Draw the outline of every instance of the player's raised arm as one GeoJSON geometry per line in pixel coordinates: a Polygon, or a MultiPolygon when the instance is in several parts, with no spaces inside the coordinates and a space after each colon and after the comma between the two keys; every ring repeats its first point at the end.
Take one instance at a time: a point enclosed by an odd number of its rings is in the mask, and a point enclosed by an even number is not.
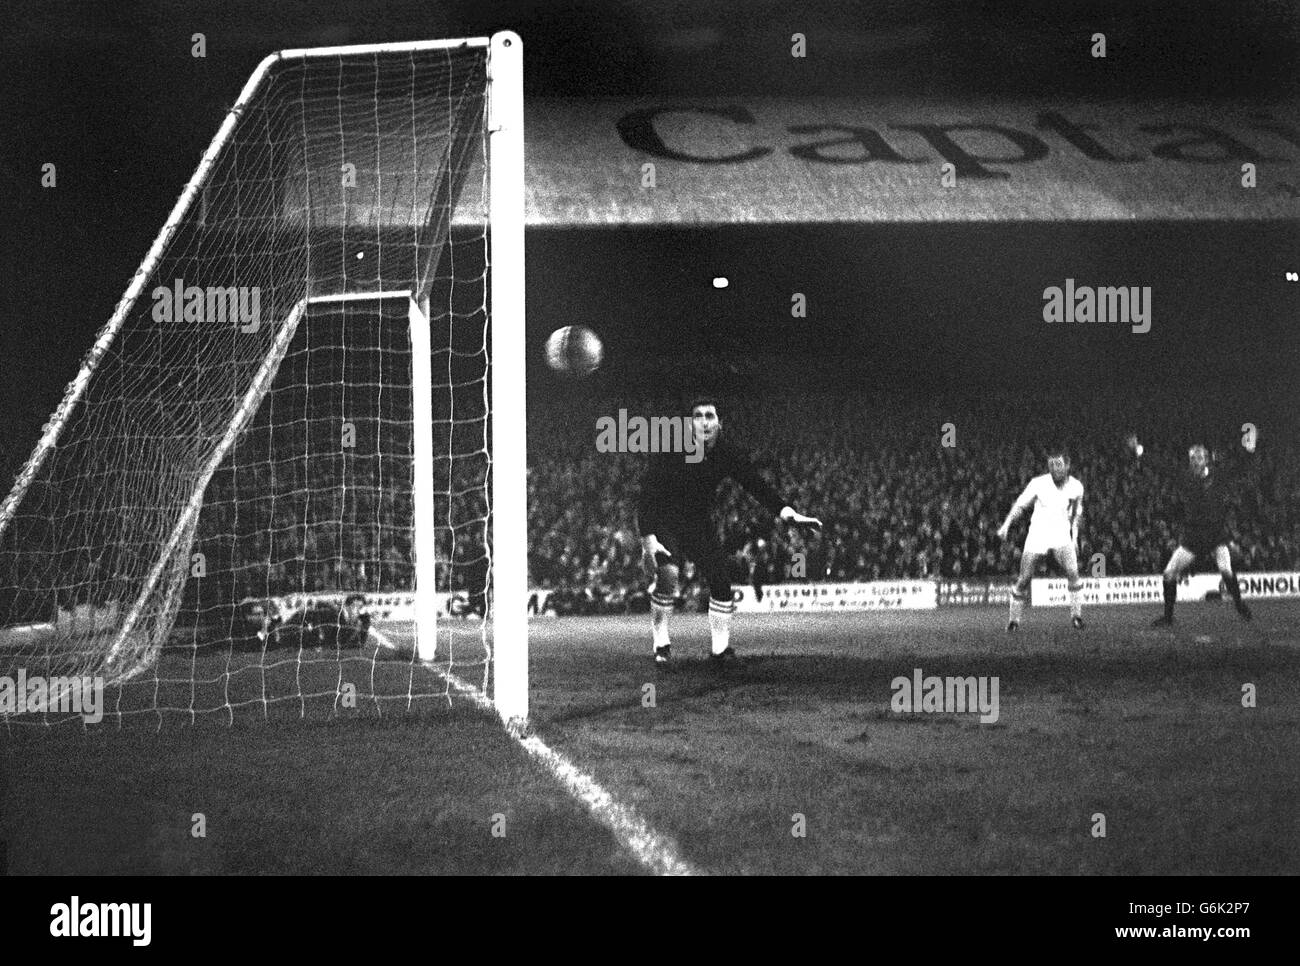
{"type": "Polygon", "coordinates": [[[1158,477],[1177,472],[1185,466],[1180,457],[1176,457],[1168,451],[1162,448],[1151,451],[1146,444],[1152,440],[1141,441],[1138,436],[1131,434],[1125,440],[1125,448],[1132,465],[1145,475],[1158,477]]]}
{"type": "Polygon", "coordinates": [[[802,514],[797,511],[788,505],[783,507],[780,513],[780,519],[784,522],[793,524],[797,526],[808,526],[820,530],[822,526],[821,520],[815,517],[802,514]]]}
{"type": "Polygon", "coordinates": [[[1031,507],[1035,499],[1032,483],[1027,485],[1022,493],[1016,500],[1003,523],[997,531],[997,536],[1003,540],[1007,539],[1011,527],[1020,515],[1031,507]]]}
{"type": "Polygon", "coordinates": [[[1135,435],[1130,434],[1125,440],[1125,448],[1132,463],[1144,473],[1164,474],[1178,471],[1186,466],[1182,459],[1166,451],[1148,451],[1147,445],[1135,435]]]}
{"type": "Polygon", "coordinates": [[[1256,433],[1252,427],[1251,431],[1243,436],[1241,443],[1241,447],[1245,455],[1237,455],[1224,463],[1222,467],[1225,477],[1235,485],[1239,483],[1258,468],[1259,460],[1257,453],[1257,440],[1256,433]]]}

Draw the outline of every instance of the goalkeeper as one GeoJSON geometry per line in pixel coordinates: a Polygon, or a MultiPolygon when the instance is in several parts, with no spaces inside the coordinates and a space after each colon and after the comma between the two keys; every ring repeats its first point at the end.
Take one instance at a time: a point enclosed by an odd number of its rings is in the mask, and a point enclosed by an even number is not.
{"type": "MultiPolygon", "coordinates": [[[[1242,598],[1238,579],[1232,565],[1228,519],[1231,494],[1239,486],[1251,463],[1248,459],[1232,467],[1214,468],[1208,449],[1197,443],[1188,450],[1188,470],[1181,475],[1179,485],[1182,509],[1180,540],[1163,571],[1164,614],[1154,621],[1154,626],[1171,626],[1177,594],[1177,584],[1182,574],[1198,557],[1213,556],[1224,586],[1228,591],[1242,620],[1251,621],[1252,613],[1242,598]]],[[[1253,435],[1243,441],[1243,448],[1252,456],[1256,450],[1253,435]]],[[[1143,449],[1134,436],[1128,443],[1139,458],[1143,449]]]]}
{"type": "Polygon", "coordinates": [[[735,610],[728,561],[711,520],[711,508],[720,482],[727,477],[741,486],[784,523],[821,528],[818,519],[800,514],[758,473],[749,455],[721,439],[722,425],[713,398],[697,398],[691,406],[692,430],[703,445],[703,458],[692,464],[678,454],[655,455],[643,482],[637,506],[637,520],[642,539],[644,561],[654,580],[651,590],[652,636],[656,664],[667,664],[671,651],[668,622],[678,590],[682,564],[687,559],[694,560],[710,589],[709,614],[712,658],[721,661],[735,656],[730,641],[730,621],[735,610]]]}

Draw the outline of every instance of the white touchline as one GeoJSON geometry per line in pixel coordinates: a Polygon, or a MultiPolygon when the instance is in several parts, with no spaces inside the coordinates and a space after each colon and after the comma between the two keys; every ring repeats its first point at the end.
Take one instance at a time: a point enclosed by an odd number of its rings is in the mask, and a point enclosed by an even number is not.
{"type": "MultiPolygon", "coordinates": [[[[510,734],[530,755],[539,760],[567,791],[585,805],[596,819],[611,829],[619,843],[643,865],[658,875],[699,875],[699,871],[679,855],[675,843],[654,830],[630,807],[619,802],[593,778],[583,772],[561,754],[551,748],[536,735],[517,735],[507,729],[510,734]]],[[[471,700],[476,706],[495,715],[496,710],[490,699],[479,689],[450,672],[437,667],[433,662],[418,662],[444,679],[452,689],[471,700]]],[[[372,627],[369,631],[387,647],[394,648],[393,642],[382,633],[372,627]]]]}

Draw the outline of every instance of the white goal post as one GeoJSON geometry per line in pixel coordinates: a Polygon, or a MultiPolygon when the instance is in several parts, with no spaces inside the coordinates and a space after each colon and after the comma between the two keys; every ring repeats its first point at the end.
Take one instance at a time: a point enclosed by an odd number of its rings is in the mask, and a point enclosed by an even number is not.
{"type": "MultiPolygon", "coordinates": [[[[66,603],[114,613],[113,631],[73,641],[49,634],[21,657],[38,669],[96,675],[120,685],[155,667],[186,599],[212,610],[212,599],[186,586],[195,547],[220,546],[230,559],[222,604],[248,582],[247,535],[204,531],[204,509],[218,471],[229,473],[245,435],[293,374],[293,400],[310,398],[316,369],[335,373],[333,392],[399,448],[342,458],[340,493],[317,443],[262,458],[254,469],[278,480],[306,465],[308,482],[265,499],[280,516],[292,502],[305,545],[317,543],[314,520],[333,506],[326,538],[363,548],[333,551],[351,586],[295,576],[285,587],[264,579],[258,594],[402,591],[414,594],[414,660],[453,678],[445,693],[460,689],[451,655],[439,661],[439,600],[451,592],[455,567],[472,565],[481,542],[490,579],[466,590],[492,604],[483,684],[504,721],[528,716],[523,97],[522,43],[515,33],[477,38],[287,50],[266,57],[252,73],[0,506],[0,661],[6,664],[5,627],[32,628],[66,603]],[[163,318],[145,296],[175,282],[177,299],[186,292],[185,281],[206,282],[208,316],[163,318]],[[315,311],[349,313],[319,345],[305,340],[315,311]],[[405,307],[404,343],[377,332],[391,306],[405,307]],[[269,324],[239,315],[243,288],[251,289],[269,324]],[[221,325],[212,324],[212,307],[244,281],[221,325]],[[478,354],[465,351],[478,331],[483,371],[465,375],[478,354]],[[410,535],[393,537],[394,520],[406,520],[410,535]],[[457,508],[467,478],[472,509],[457,508]],[[440,560],[439,539],[461,556],[440,560]],[[461,439],[474,433],[483,439],[468,450],[461,439]]],[[[300,408],[292,417],[302,440],[340,412],[300,408]]],[[[227,495],[223,513],[236,516],[246,504],[227,495]]],[[[285,572],[308,572],[307,552],[285,572]]]]}
{"type": "Polygon", "coordinates": [[[494,185],[490,196],[494,267],[491,284],[494,317],[512,320],[509,327],[493,325],[492,353],[497,377],[493,380],[493,413],[512,412],[516,418],[494,421],[494,546],[506,552],[492,556],[495,599],[508,604],[495,610],[495,703],[505,721],[526,719],[528,702],[527,605],[527,516],[524,257],[525,185],[523,125],[523,67],[521,42],[515,33],[494,34],[489,62],[489,117],[494,185]]]}

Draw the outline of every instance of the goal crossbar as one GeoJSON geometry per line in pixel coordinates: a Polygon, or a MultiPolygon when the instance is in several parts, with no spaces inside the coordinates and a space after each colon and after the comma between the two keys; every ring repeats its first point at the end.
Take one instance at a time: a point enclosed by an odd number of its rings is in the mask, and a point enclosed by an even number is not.
{"type": "Polygon", "coordinates": [[[282,50],[268,55],[256,67],[228,112],[174,206],[109,319],[98,334],[78,373],[65,389],[65,393],[6,498],[0,505],[0,538],[4,535],[17,507],[58,439],[72,412],[82,397],[95,370],[138,301],[174,236],[194,205],[209,174],[247,107],[260,90],[273,67],[282,61],[303,60],[322,57],[490,47],[494,38],[477,37],[457,40],[440,40],[282,50]]]}
{"type": "MultiPolygon", "coordinates": [[[[408,323],[412,357],[412,382],[415,580],[417,652],[422,659],[432,660],[436,650],[436,607],[433,603],[436,575],[435,565],[434,520],[431,342],[427,306],[414,302],[412,290],[391,290],[368,293],[338,293],[310,297],[299,301],[286,316],[267,355],[245,393],[238,410],[197,479],[193,491],[108,652],[109,667],[135,629],[146,606],[182,541],[194,530],[208,484],[258,408],[299,327],[312,305],[328,305],[397,299],[409,300],[408,323]]],[[[171,601],[163,602],[164,611],[171,601]]]]}

